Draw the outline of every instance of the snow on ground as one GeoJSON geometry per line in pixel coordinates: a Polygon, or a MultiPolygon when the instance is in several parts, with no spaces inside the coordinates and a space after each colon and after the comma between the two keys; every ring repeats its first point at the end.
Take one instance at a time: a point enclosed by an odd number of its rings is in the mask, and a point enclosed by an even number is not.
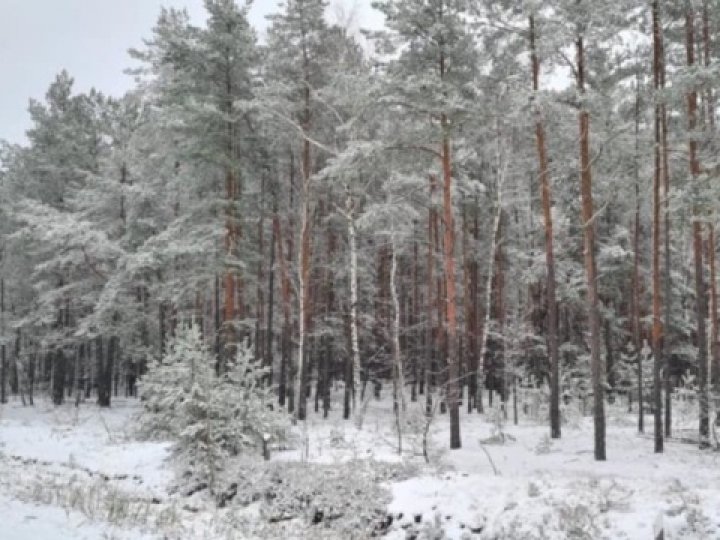
{"type": "Polygon", "coordinates": [[[136,403],[119,400],[113,409],[102,411],[93,406],[73,407],[69,405],[57,408],[39,399],[35,407],[23,407],[16,401],[0,408],[0,489],[4,495],[0,499],[0,538],[10,540],[45,540],[96,539],[135,540],[155,538],[123,522],[117,526],[100,519],[93,523],[89,516],[100,516],[104,511],[101,496],[110,486],[115,490],[151,497],[164,493],[172,474],[165,464],[169,444],[131,441],[128,432],[129,418],[136,410],[136,403]],[[73,505],[81,505],[85,512],[70,510],[73,505]],[[10,500],[9,493],[17,497],[10,500]]]}
{"type": "MultiPolygon", "coordinates": [[[[621,409],[612,409],[607,436],[607,462],[594,461],[592,418],[579,418],[575,427],[564,426],[561,440],[550,441],[548,427],[522,422],[517,427],[508,422],[501,428],[507,439],[501,444],[487,442],[496,427],[473,415],[462,417],[463,448],[444,455],[448,470],[440,475],[417,477],[392,486],[394,499],[388,511],[403,516],[390,538],[402,539],[418,515],[425,522],[441,522],[450,538],[474,537],[485,538],[589,538],[632,539],[651,538],[656,524],[663,523],[667,538],[695,538],[720,539],[720,455],[683,443],[666,441],[664,454],[653,454],[653,440],[637,434],[634,417],[627,417],[621,409]],[[576,530],[568,532],[567,523],[576,523],[576,530]]],[[[443,424],[435,433],[436,443],[448,441],[447,427],[443,424]]]]}
{"type": "MultiPolygon", "coordinates": [[[[410,403],[403,435],[403,456],[398,455],[391,403],[371,401],[361,431],[340,417],[341,409],[337,404],[327,420],[311,411],[307,425],[297,428],[292,448],[274,453],[273,460],[280,463],[298,461],[327,466],[358,460],[396,464],[414,464],[418,475],[406,480],[384,484],[391,496],[388,512],[393,518],[387,532],[390,540],[444,538],[515,539],[651,539],[654,525],[662,521],[668,538],[696,539],[720,539],[720,453],[698,451],[693,445],[667,441],[665,454],[654,454],[652,439],[637,434],[634,418],[618,406],[608,408],[608,461],[600,463],[593,460],[591,419],[572,415],[560,441],[550,441],[547,427],[522,416],[518,426],[488,422],[489,415],[462,414],[463,448],[447,452],[448,433],[447,416],[437,416],[431,428],[430,465],[425,465],[421,451],[422,418],[421,405],[410,403]]],[[[44,402],[27,409],[14,402],[0,409],[0,538],[9,540],[126,539],[154,538],[149,530],[161,538],[249,538],[239,528],[231,535],[218,533],[217,523],[260,518],[255,507],[217,509],[195,497],[189,499],[166,493],[173,480],[168,443],[143,442],[132,440],[132,417],[138,402],[118,400],[111,409],[101,411],[92,404],[55,408],[44,402]]],[[[678,423],[690,419],[695,410],[678,408],[678,423]]],[[[307,533],[287,538],[313,538],[307,533]]]]}
{"type": "Polygon", "coordinates": [[[45,505],[36,505],[15,500],[0,496],[0,515],[2,524],[0,526],[0,538],[10,540],[140,540],[153,538],[135,530],[121,530],[115,527],[89,523],[85,517],[76,512],[67,512],[59,508],[45,505]]]}
{"type": "Polygon", "coordinates": [[[23,407],[15,401],[0,410],[0,451],[9,455],[42,461],[82,467],[108,475],[130,475],[140,477],[145,488],[164,491],[172,478],[172,472],[162,464],[168,455],[169,443],[141,442],[132,440],[130,416],[137,411],[137,402],[119,399],[115,401],[112,408],[103,410],[91,405],[75,408],[72,404],[56,408],[46,402],[41,402],[34,407],[23,407]]]}

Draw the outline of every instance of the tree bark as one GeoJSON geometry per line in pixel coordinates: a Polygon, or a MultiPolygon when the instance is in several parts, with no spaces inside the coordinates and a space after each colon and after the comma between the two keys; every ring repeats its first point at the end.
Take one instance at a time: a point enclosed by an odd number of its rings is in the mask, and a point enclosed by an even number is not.
{"type": "Polygon", "coordinates": [[[716,278],[716,248],[714,228],[713,224],[708,224],[707,257],[709,264],[710,311],[709,312],[709,318],[711,326],[710,351],[710,358],[709,383],[716,384],[717,374],[718,346],[718,302],[716,278]]]}
{"type": "Polygon", "coordinates": [[[662,385],[661,374],[663,359],[662,326],[661,321],[661,285],[660,252],[661,225],[660,218],[660,192],[663,174],[661,148],[662,117],[658,94],[661,89],[662,49],[662,38],[659,9],[659,2],[655,0],[652,7],[653,29],[653,77],[656,96],[654,109],[655,135],[654,154],[655,168],[653,180],[652,225],[652,327],[653,371],[654,431],[654,449],[657,454],[663,452],[662,391],[662,385]]]}
{"type": "MultiPolygon", "coordinates": [[[[96,377],[98,404],[101,407],[109,407],[111,400],[111,370],[107,368],[111,361],[110,357],[113,353],[111,349],[113,347],[108,345],[107,358],[105,356],[105,349],[102,336],[96,337],[96,377]]],[[[112,337],[110,341],[112,344],[112,337]]]]}
{"type": "Polygon", "coordinates": [[[400,304],[396,280],[397,270],[397,255],[394,234],[394,229],[391,233],[391,260],[390,283],[390,292],[393,309],[392,332],[392,343],[394,399],[394,410],[398,440],[398,453],[402,455],[402,435],[403,415],[407,408],[404,390],[404,369],[401,355],[400,342],[400,304]]]}
{"type": "Polygon", "coordinates": [[[641,255],[640,248],[641,222],[640,223],[641,210],[640,187],[639,143],[640,121],[640,81],[638,76],[636,87],[635,118],[635,165],[635,207],[633,241],[633,249],[634,253],[632,283],[632,336],[637,365],[638,418],[638,432],[644,433],[643,362],[641,332],[641,306],[640,259],[641,255]]]}
{"type": "Polygon", "coordinates": [[[5,282],[4,277],[0,277],[0,339],[2,339],[2,343],[0,346],[0,403],[7,403],[6,389],[7,381],[7,369],[5,335],[6,330],[5,319],[5,282]]]}
{"type": "MultiPolygon", "coordinates": [[[[705,67],[710,67],[711,63],[711,54],[712,46],[709,9],[708,0],[703,0],[702,9],[703,43],[705,67]]],[[[714,131],[715,127],[715,100],[712,86],[708,86],[705,91],[705,102],[709,128],[714,131]]]]}
{"type": "Polygon", "coordinates": [[[346,220],[347,220],[350,262],[350,341],[351,349],[352,381],[345,382],[352,384],[352,407],[354,412],[358,414],[357,404],[358,388],[361,378],[357,307],[358,299],[357,248],[357,235],[354,214],[354,205],[349,196],[346,205],[346,220]]]}
{"type": "Polygon", "coordinates": [[[290,385],[290,392],[288,392],[287,382],[291,371],[291,359],[290,348],[292,331],[291,314],[291,299],[290,282],[288,274],[287,264],[283,250],[283,242],[282,231],[280,227],[280,221],[279,216],[276,212],[273,218],[273,228],[277,241],[276,245],[278,258],[280,266],[281,289],[283,312],[283,326],[281,340],[281,369],[279,383],[279,402],[280,406],[285,406],[286,402],[286,398],[289,398],[288,408],[288,412],[294,412],[294,393],[291,389],[293,384],[290,385]]]}
{"type": "MultiPolygon", "coordinates": [[[[471,235],[474,241],[476,239],[471,233],[471,221],[468,216],[468,205],[465,205],[463,215],[463,248],[465,293],[464,297],[465,317],[466,351],[467,393],[467,410],[469,414],[476,405],[478,377],[477,378],[478,355],[477,314],[478,302],[477,296],[478,284],[478,264],[474,252],[470,247],[471,235]]],[[[477,213],[475,208],[472,213],[477,213]]]]}
{"type": "Polygon", "coordinates": [[[448,367],[447,400],[450,413],[450,449],[457,449],[461,447],[459,405],[460,383],[457,350],[456,293],[455,260],[454,245],[455,237],[452,201],[452,178],[449,130],[447,117],[443,114],[442,119],[443,136],[442,151],[443,186],[444,248],[443,258],[445,274],[447,338],[448,352],[447,361],[448,367]]]}
{"type": "MultiPolygon", "coordinates": [[[[550,363],[550,425],[552,438],[560,438],[561,434],[560,409],[560,387],[558,333],[558,321],[553,233],[552,203],[545,131],[539,106],[536,112],[536,143],[538,156],[539,172],[544,222],[545,239],[547,306],[547,340],[550,363]]],[[[538,101],[540,65],[540,61],[537,54],[536,41],[535,19],[532,15],[529,22],[530,28],[530,44],[532,63],[533,90],[538,101]]]]}
{"type": "MultiPolygon", "coordinates": [[[[606,459],[605,435],[604,392],[605,372],[601,355],[600,320],[595,253],[595,220],[592,193],[592,177],[590,151],[590,116],[585,103],[582,102],[579,117],[581,198],[582,204],[582,221],[584,233],[584,258],[587,286],[587,300],[590,337],[591,370],[592,376],[594,431],[594,455],[596,460],[602,461],[606,459]]],[[[579,34],[577,40],[577,80],[579,93],[584,101],[585,87],[585,56],[583,35],[579,34]]]]}
{"type": "MultiPolygon", "coordinates": [[[[693,242],[696,303],[698,359],[698,391],[699,413],[699,444],[701,448],[709,447],[709,419],[707,385],[707,343],[705,319],[707,314],[704,277],[702,229],[700,210],[697,203],[693,209],[693,242]]],[[[689,164],[694,186],[698,185],[701,168],[698,152],[698,145],[694,132],[697,126],[697,91],[694,87],[687,95],[689,147],[689,164]]],[[[692,3],[688,1],[686,5],[686,54],[688,67],[692,67],[695,63],[695,15],[692,3]]]]}
{"type": "MultiPolygon", "coordinates": [[[[672,388],[672,373],[674,366],[672,351],[672,344],[673,330],[671,315],[672,311],[671,262],[671,230],[670,207],[670,177],[671,173],[669,159],[667,108],[666,101],[662,98],[661,105],[663,178],[664,214],[664,273],[663,277],[664,283],[664,346],[665,366],[664,375],[665,397],[665,437],[671,437],[672,415],[672,402],[671,398],[672,388]]],[[[666,85],[666,69],[664,40],[660,40],[662,62],[660,71],[661,87],[664,91],[666,85]]]]}
{"type": "Polygon", "coordinates": [[[299,256],[299,292],[298,296],[299,312],[299,323],[296,382],[295,394],[297,402],[294,417],[298,420],[305,420],[307,399],[306,390],[306,378],[307,368],[305,359],[307,340],[307,331],[309,324],[310,292],[310,240],[309,203],[307,190],[305,190],[301,222],[301,246],[299,256]]]}
{"type": "Polygon", "coordinates": [[[429,196],[430,200],[428,214],[428,230],[427,275],[426,324],[426,350],[423,356],[424,360],[423,373],[425,382],[426,400],[426,414],[429,415],[432,411],[432,401],[431,388],[434,378],[431,374],[434,367],[434,361],[436,345],[435,334],[434,330],[433,309],[435,302],[439,300],[434,298],[434,272],[435,266],[434,247],[435,243],[434,224],[436,220],[435,197],[436,186],[437,184],[435,176],[431,174],[429,177],[429,196]]]}
{"type": "Polygon", "coordinates": [[[56,351],[53,363],[52,396],[53,404],[57,406],[61,405],[64,400],[65,381],[66,369],[66,360],[64,352],[61,346],[59,346],[56,351]]]}
{"type": "MultiPolygon", "coordinates": [[[[274,315],[275,299],[276,251],[279,240],[277,234],[274,224],[271,231],[270,250],[270,262],[268,276],[268,308],[266,325],[267,331],[266,336],[264,364],[272,370],[274,367],[273,342],[274,342],[274,315]]],[[[275,189],[273,189],[273,218],[277,213],[277,194],[275,189]]],[[[271,371],[268,381],[269,386],[273,384],[273,374],[271,371]]]]}
{"type": "Polygon", "coordinates": [[[226,362],[233,355],[233,345],[236,340],[234,323],[237,314],[236,299],[236,273],[231,263],[236,254],[236,240],[235,195],[235,179],[233,171],[228,169],[226,173],[226,201],[227,206],[226,213],[225,254],[226,259],[225,266],[223,316],[223,340],[224,348],[222,352],[221,371],[224,371],[226,362]]]}

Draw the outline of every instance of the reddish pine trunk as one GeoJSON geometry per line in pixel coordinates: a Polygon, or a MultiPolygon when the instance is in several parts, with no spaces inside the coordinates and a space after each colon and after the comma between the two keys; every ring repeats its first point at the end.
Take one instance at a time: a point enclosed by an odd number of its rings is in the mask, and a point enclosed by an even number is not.
{"type": "MultiPolygon", "coordinates": [[[[708,0],[703,0],[703,12],[702,16],[703,28],[703,34],[704,56],[705,66],[709,67],[711,63],[711,50],[712,48],[708,0]]],[[[714,97],[712,87],[707,87],[705,94],[706,110],[709,126],[713,131],[715,127],[715,114],[714,97]]]]}
{"type": "Polygon", "coordinates": [[[443,192],[443,213],[445,229],[443,258],[445,274],[447,337],[447,361],[448,367],[447,400],[450,413],[450,445],[451,449],[461,448],[459,409],[460,384],[457,351],[456,291],[455,275],[456,273],[454,247],[455,237],[452,201],[452,177],[450,147],[447,118],[443,114],[442,121],[444,131],[442,148],[443,192]]]}
{"type": "MultiPolygon", "coordinates": [[[[583,102],[579,115],[580,150],[582,218],[584,233],[584,257],[587,286],[588,317],[590,329],[590,337],[592,384],[594,403],[593,413],[594,419],[594,455],[596,460],[606,460],[604,400],[604,368],[601,356],[600,329],[600,317],[598,305],[597,273],[595,255],[595,220],[592,193],[592,180],[590,150],[590,117],[583,102]]],[[[583,37],[579,35],[577,41],[577,63],[578,89],[582,97],[585,92],[585,58],[583,37]]]]}
{"type": "MultiPolygon", "coordinates": [[[[552,203],[545,131],[540,112],[538,110],[536,120],[536,143],[538,155],[539,173],[544,221],[546,265],[547,312],[547,332],[548,350],[551,368],[550,373],[550,414],[551,438],[560,438],[561,434],[560,409],[559,355],[558,338],[558,322],[553,234],[552,203]]],[[[532,60],[533,90],[536,94],[539,90],[540,61],[537,55],[536,46],[535,20],[531,15],[530,20],[530,45],[532,60]]]]}

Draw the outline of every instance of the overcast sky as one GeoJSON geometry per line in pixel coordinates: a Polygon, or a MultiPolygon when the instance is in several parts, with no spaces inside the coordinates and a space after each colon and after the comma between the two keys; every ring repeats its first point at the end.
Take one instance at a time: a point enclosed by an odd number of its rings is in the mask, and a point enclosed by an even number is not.
{"type": "MultiPolygon", "coordinates": [[[[112,95],[121,95],[132,86],[132,79],[123,73],[124,69],[132,65],[127,53],[128,48],[141,46],[143,38],[149,37],[161,6],[186,7],[194,22],[200,24],[205,18],[202,0],[0,0],[0,117],[0,138],[19,143],[24,142],[24,132],[30,126],[27,105],[30,97],[42,99],[55,74],[64,68],[74,77],[76,91],[86,91],[93,87],[112,95]]],[[[370,0],[335,0],[329,11],[329,18],[335,18],[342,13],[348,14],[355,8],[357,25],[374,27],[380,24],[381,16],[369,8],[370,0]]],[[[261,34],[266,26],[265,16],[276,10],[277,0],[255,0],[250,15],[251,22],[261,34]]]]}

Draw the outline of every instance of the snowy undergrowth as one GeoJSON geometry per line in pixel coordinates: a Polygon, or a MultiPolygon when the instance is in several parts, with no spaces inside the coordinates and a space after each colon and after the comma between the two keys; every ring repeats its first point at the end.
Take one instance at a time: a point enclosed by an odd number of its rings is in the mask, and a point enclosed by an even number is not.
{"type": "MultiPolygon", "coordinates": [[[[652,537],[654,525],[662,523],[666,539],[720,539],[720,457],[717,453],[699,451],[692,445],[667,441],[664,455],[653,454],[652,440],[636,434],[632,417],[618,405],[609,407],[608,461],[600,464],[593,459],[591,418],[580,418],[575,427],[564,425],[562,440],[550,440],[547,428],[522,419],[519,426],[503,424],[504,442],[490,445],[497,439],[497,426],[474,415],[463,416],[463,449],[446,454],[447,471],[441,474],[427,475],[392,484],[393,500],[388,511],[397,517],[389,538],[422,540],[475,538],[489,540],[635,539],[652,537]]],[[[433,436],[438,440],[447,440],[448,434],[446,422],[439,422],[433,436]]]]}
{"type": "Polygon", "coordinates": [[[189,497],[171,491],[176,472],[168,443],[133,440],[131,434],[138,401],[118,399],[110,410],[99,411],[94,405],[53,408],[44,402],[27,409],[16,403],[4,406],[0,420],[0,488],[15,500],[0,501],[0,514],[18,506],[30,519],[11,521],[17,530],[26,530],[29,539],[42,521],[56,524],[58,530],[77,531],[77,537],[58,534],[58,538],[202,538],[210,540],[233,538],[365,538],[385,535],[392,540],[417,539],[621,539],[650,538],[654,523],[662,520],[667,538],[720,539],[720,455],[669,441],[663,455],[652,454],[652,440],[637,435],[630,417],[618,406],[609,410],[608,462],[593,461],[591,418],[579,418],[564,427],[562,440],[549,440],[547,428],[521,417],[520,426],[487,420],[492,415],[462,414],[463,449],[441,452],[448,438],[447,418],[441,415],[431,424],[432,460],[429,466],[418,452],[413,402],[406,416],[404,455],[397,453],[391,402],[371,400],[362,431],[341,417],[339,388],[328,420],[311,411],[307,423],[295,427],[288,444],[276,446],[268,463],[255,453],[228,461],[215,495],[201,491],[189,497]]]}

